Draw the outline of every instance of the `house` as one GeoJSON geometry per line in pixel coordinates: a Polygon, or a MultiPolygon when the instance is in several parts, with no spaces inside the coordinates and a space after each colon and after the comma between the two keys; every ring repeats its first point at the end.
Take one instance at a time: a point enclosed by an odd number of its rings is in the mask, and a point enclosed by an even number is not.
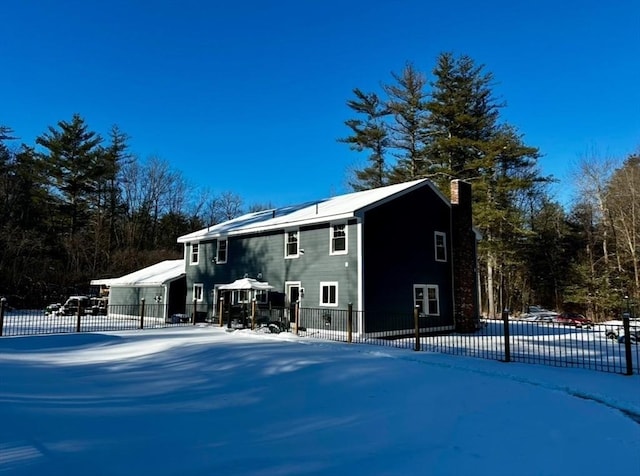
{"type": "Polygon", "coordinates": [[[91,280],[90,285],[101,287],[101,294],[107,294],[104,290],[108,290],[108,308],[110,314],[139,315],[138,305],[145,299],[145,317],[166,319],[174,314],[183,314],[185,310],[186,282],[185,262],[182,258],[177,260],[166,260],[136,271],[118,278],[98,279],[91,280]]]}
{"type": "MultiPolygon", "coordinates": [[[[214,317],[220,313],[221,286],[243,277],[252,277],[269,284],[275,293],[283,295],[286,308],[297,302],[301,309],[320,309],[339,318],[326,322],[337,329],[345,328],[338,311],[352,306],[355,314],[354,332],[366,336],[386,335],[390,332],[402,333],[413,328],[413,310],[418,308],[421,328],[427,331],[474,331],[479,318],[476,254],[476,238],[471,221],[471,184],[456,180],[451,183],[451,202],[427,178],[413,181],[329,198],[299,205],[255,212],[181,236],[177,240],[184,245],[187,302],[204,309],[214,317]]],[[[236,304],[247,298],[238,292],[233,298],[236,304]]]]}

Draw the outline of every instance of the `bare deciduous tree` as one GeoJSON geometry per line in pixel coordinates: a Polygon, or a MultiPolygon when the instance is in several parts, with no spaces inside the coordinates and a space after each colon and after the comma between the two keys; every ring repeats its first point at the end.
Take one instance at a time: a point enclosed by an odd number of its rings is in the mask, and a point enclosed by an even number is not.
{"type": "MultiPolygon", "coordinates": [[[[616,242],[618,272],[622,274],[633,273],[629,280],[633,283],[633,290],[635,294],[640,288],[640,269],[638,258],[640,239],[640,156],[630,156],[625,162],[622,167],[615,171],[609,183],[606,205],[610,215],[612,228],[615,232],[616,242]]],[[[628,283],[626,292],[631,291],[628,283]]]]}

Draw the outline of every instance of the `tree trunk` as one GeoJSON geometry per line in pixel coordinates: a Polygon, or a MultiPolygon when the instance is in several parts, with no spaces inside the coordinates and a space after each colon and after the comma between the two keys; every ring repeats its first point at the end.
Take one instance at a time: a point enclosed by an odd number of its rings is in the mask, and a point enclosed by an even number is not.
{"type": "Polygon", "coordinates": [[[494,285],[494,280],[495,258],[492,252],[489,252],[487,256],[487,288],[488,316],[494,318],[496,317],[495,309],[496,310],[495,304],[494,285]]]}

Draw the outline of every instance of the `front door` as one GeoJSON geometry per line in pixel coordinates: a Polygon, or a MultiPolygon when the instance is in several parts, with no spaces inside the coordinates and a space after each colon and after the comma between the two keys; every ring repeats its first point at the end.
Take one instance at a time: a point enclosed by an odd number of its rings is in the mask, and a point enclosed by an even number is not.
{"type": "Polygon", "coordinates": [[[294,282],[286,282],[285,285],[286,302],[285,305],[286,312],[290,323],[295,322],[295,306],[296,302],[299,302],[300,296],[301,283],[298,281],[294,282]]]}

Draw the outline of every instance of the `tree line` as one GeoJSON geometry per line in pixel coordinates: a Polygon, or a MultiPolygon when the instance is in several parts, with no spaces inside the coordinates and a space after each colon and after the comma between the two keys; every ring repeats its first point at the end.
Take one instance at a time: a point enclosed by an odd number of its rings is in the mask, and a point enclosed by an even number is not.
{"type": "MultiPolygon", "coordinates": [[[[475,225],[482,237],[479,243],[479,269],[482,310],[485,315],[498,316],[504,308],[516,313],[533,304],[585,313],[594,318],[610,317],[635,304],[640,287],[638,252],[640,232],[640,155],[633,153],[620,162],[585,156],[576,169],[578,200],[565,207],[550,197],[548,189],[554,178],[541,173],[538,164],[540,149],[525,143],[523,134],[500,117],[505,104],[493,95],[493,75],[467,55],[439,54],[429,77],[410,63],[372,91],[356,88],[346,103],[354,117],[345,120],[346,135],[337,139],[366,158],[361,166],[347,171],[349,186],[356,191],[427,177],[447,196],[451,179],[462,179],[472,183],[475,225]]],[[[240,215],[245,212],[268,208],[271,204],[244,206],[241,196],[229,191],[217,194],[189,186],[182,174],[158,156],[142,160],[130,151],[128,135],[114,125],[105,137],[90,129],[84,118],[77,114],[50,127],[31,144],[20,143],[10,126],[0,126],[0,294],[19,306],[40,305],[86,289],[91,278],[122,275],[165,259],[182,258],[183,250],[175,241],[181,235],[240,215]]]]}
{"type": "Polygon", "coordinates": [[[337,140],[366,156],[365,164],[350,171],[350,185],[357,191],[427,177],[447,196],[451,179],[461,179],[472,183],[474,207],[474,224],[482,236],[479,246],[479,270],[482,311],[484,315],[499,316],[504,309],[519,313],[534,304],[587,314],[596,319],[611,317],[627,306],[632,307],[638,295],[640,276],[637,253],[640,242],[640,199],[640,157],[632,154],[619,166],[593,158],[583,158],[578,171],[580,177],[579,198],[566,210],[549,196],[549,186],[555,178],[542,174],[538,166],[540,150],[526,143],[518,129],[501,118],[500,114],[505,105],[494,96],[493,75],[467,55],[440,53],[429,78],[410,63],[373,91],[356,88],[347,103],[354,117],[345,121],[350,134],[337,140]]]}
{"type": "Polygon", "coordinates": [[[178,236],[240,215],[243,211],[243,200],[235,193],[227,191],[215,194],[208,190],[193,191],[179,171],[172,169],[165,160],[153,156],[143,161],[129,151],[129,137],[115,125],[105,138],[91,130],[83,117],[76,113],[69,121],[62,120],[35,139],[35,144],[17,144],[17,137],[9,126],[0,126],[0,295],[7,297],[13,306],[39,306],[49,301],[63,299],[70,294],[87,291],[89,281],[94,278],[120,276],[165,259],[181,258],[184,250],[175,242],[178,236]]]}

